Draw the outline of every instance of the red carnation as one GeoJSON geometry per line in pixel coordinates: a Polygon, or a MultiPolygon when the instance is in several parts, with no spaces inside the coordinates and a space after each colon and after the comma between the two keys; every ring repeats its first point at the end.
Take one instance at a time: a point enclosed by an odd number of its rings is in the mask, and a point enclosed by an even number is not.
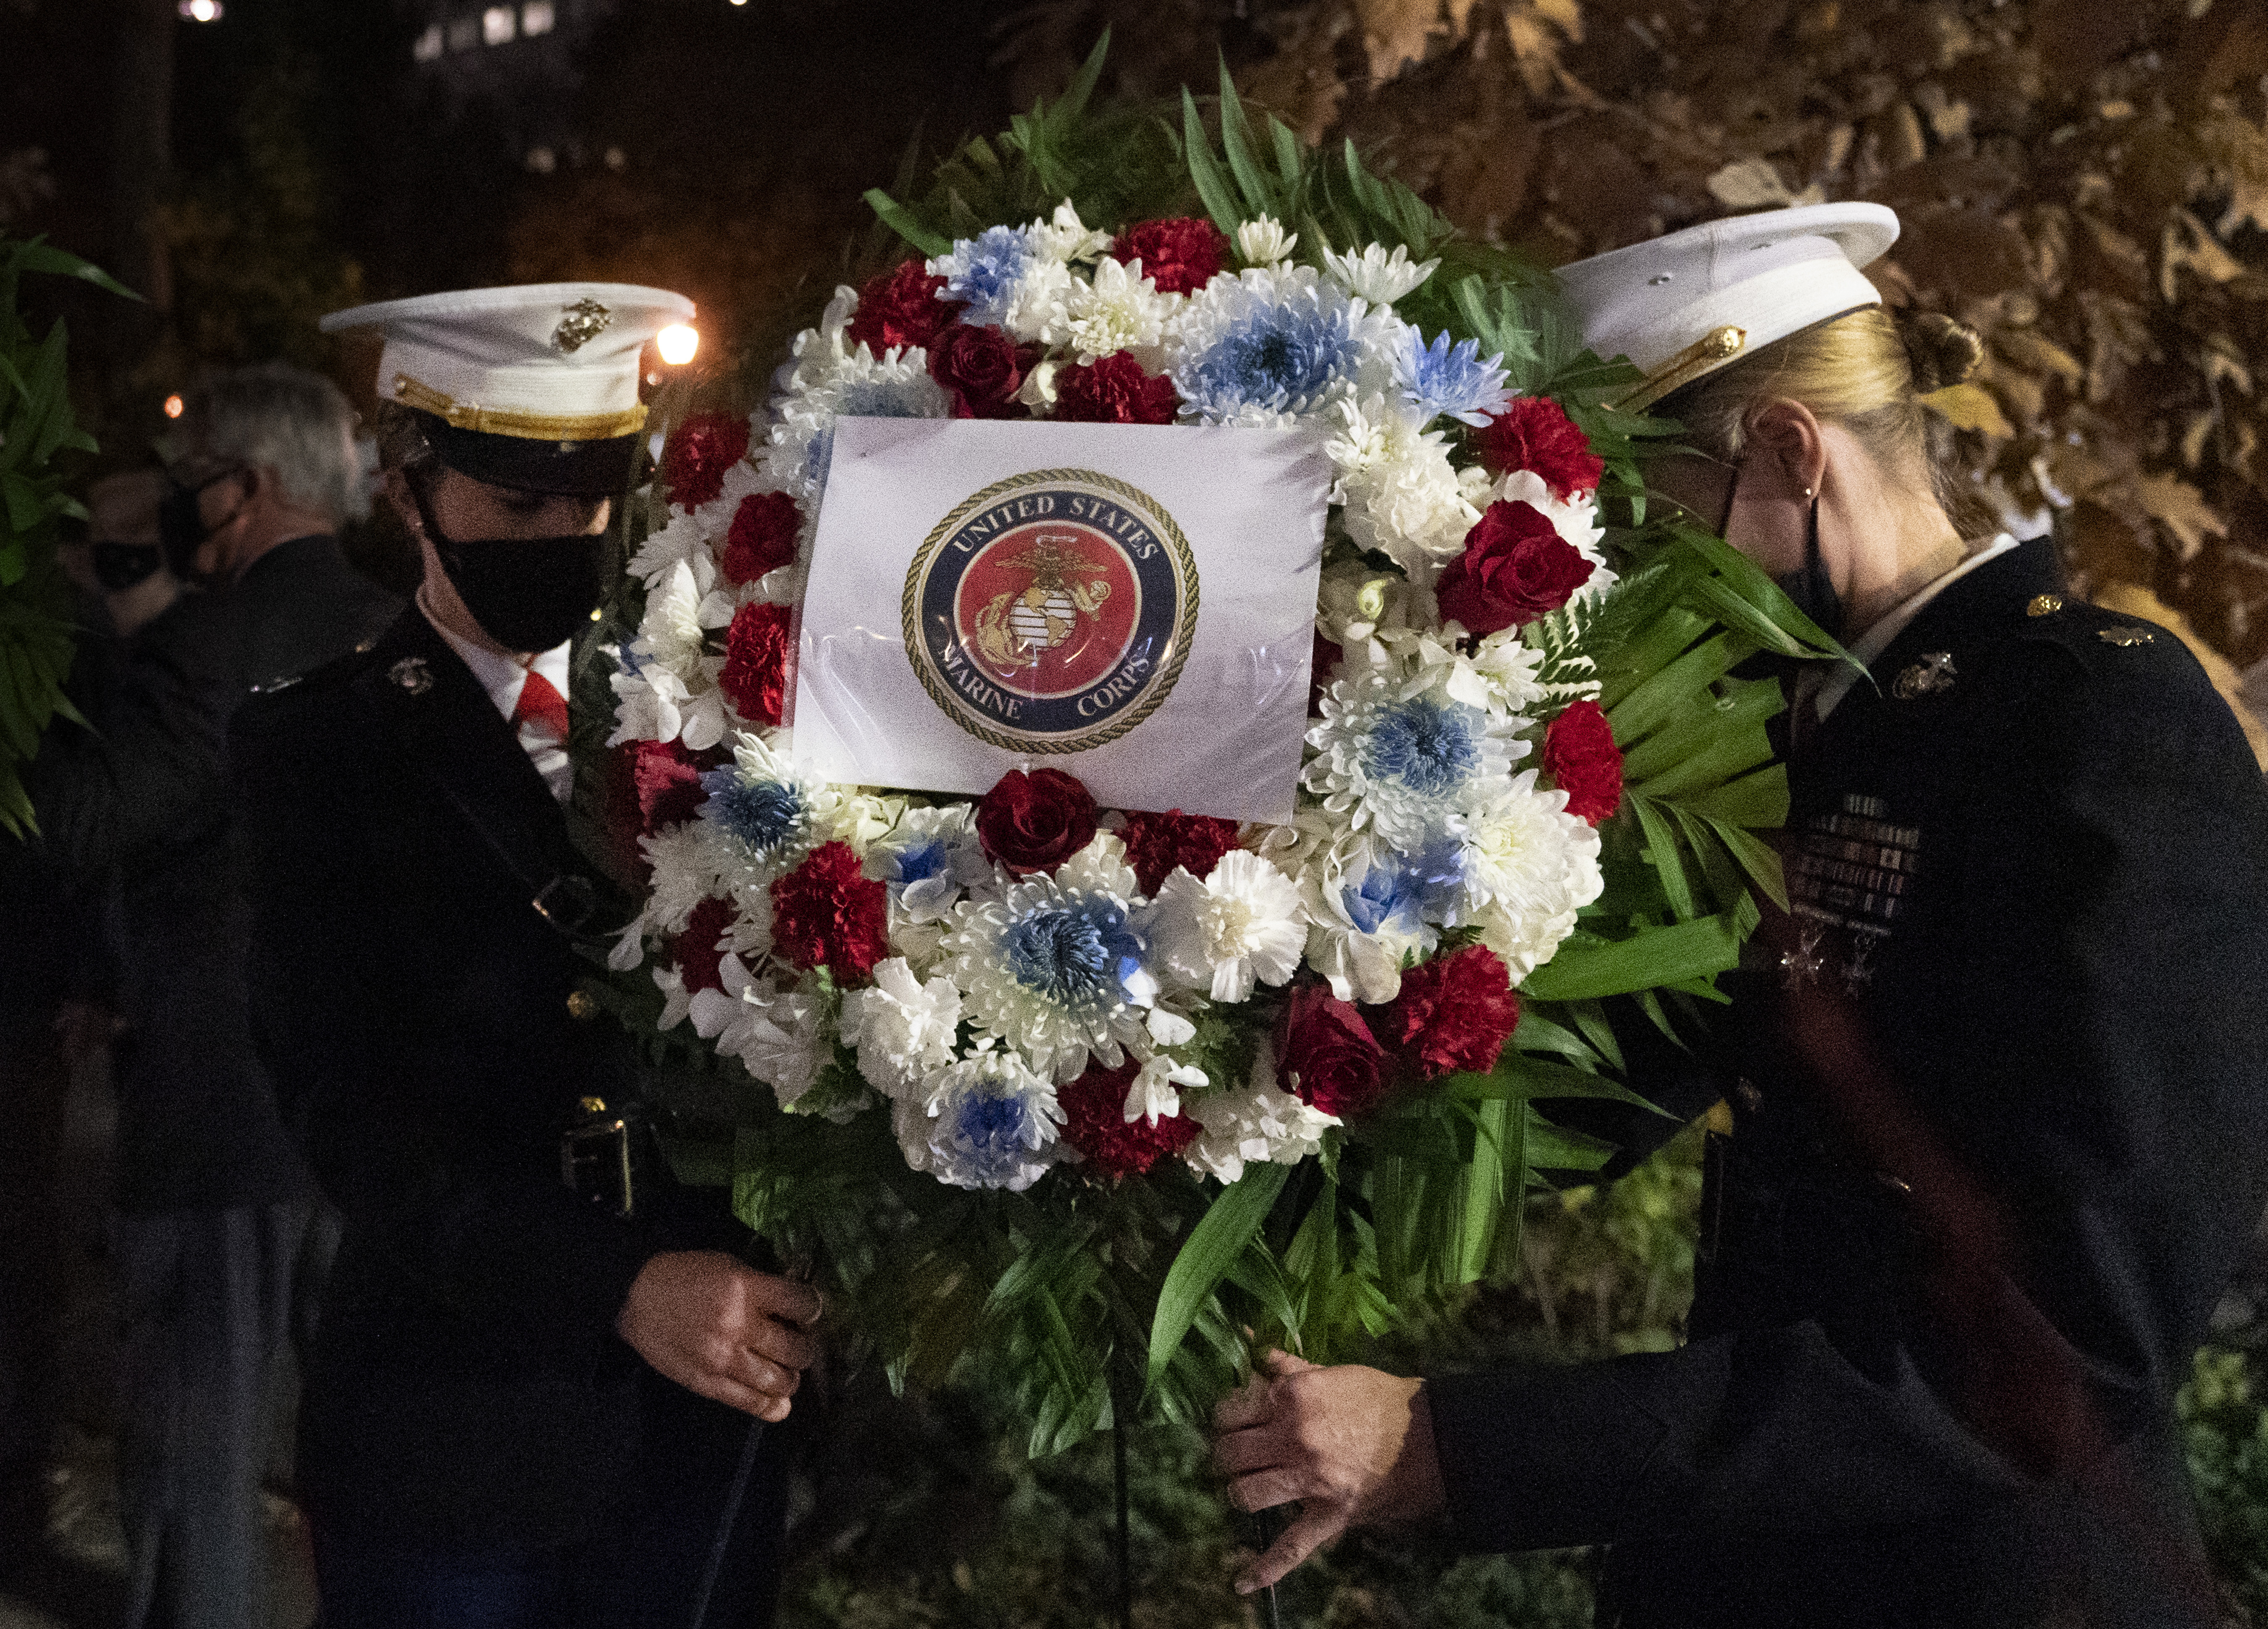
{"type": "Polygon", "coordinates": [[[793,564],[797,557],[801,517],[796,504],[786,493],[775,491],[751,495],[742,500],[733,515],[719,564],[727,580],[735,584],[756,581],[769,572],[793,564]]]}
{"type": "Polygon", "coordinates": [[[1484,1073],[1493,1069],[1519,1021],[1520,1007],[1505,964],[1488,947],[1474,944],[1404,972],[1397,999],[1373,1014],[1381,1035],[1403,1052],[1420,1078],[1429,1080],[1454,1072],[1484,1073]]]}
{"type": "Polygon", "coordinates": [[[1555,401],[1543,395],[1515,398],[1473,437],[1474,448],[1485,468],[1498,475],[1526,469],[1539,475],[1555,497],[1565,502],[1577,493],[1594,491],[1603,473],[1604,461],[1592,453],[1587,438],[1555,401]]]}
{"type": "Polygon", "coordinates": [[[1549,519],[1529,503],[1494,501],[1467,534],[1462,555],[1445,570],[1436,588],[1441,616],[1460,622],[1470,634],[1484,635],[1526,623],[1563,606],[1592,576],[1595,565],[1558,535],[1549,519]]]}
{"type": "Polygon", "coordinates": [[[1051,870],[1086,847],[1097,831],[1097,806],[1086,787],[1074,777],[1050,768],[1029,771],[1010,771],[979,802],[975,822],[982,847],[987,854],[1018,875],[1051,870]]]}
{"type": "Polygon", "coordinates": [[[691,911],[687,927],[669,942],[669,957],[679,967],[687,992],[722,989],[720,965],[723,955],[722,942],[733,924],[733,908],[729,901],[711,896],[702,898],[691,911]]]}
{"type": "Polygon", "coordinates": [[[775,726],[783,721],[792,608],[787,606],[755,601],[739,608],[727,631],[725,661],[717,682],[741,718],[751,723],[775,726]]]}
{"type": "Polygon", "coordinates": [[[1568,812],[1596,825],[1618,809],[1623,790],[1623,759],[1606,715],[1595,701],[1583,700],[1571,704],[1547,727],[1543,750],[1543,766],[1558,789],[1568,794],[1568,812]]]}
{"type": "Polygon", "coordinates": [[[1143,894],[1152,896],[1177,865],[1201,880],[1208,876],[1222,857],[1238,846],[1239,824],[1226,819],[1183,814],[1177,809],[1162,813],[1131,813],[1120,833],[1143,894]]]}
{"type": "Polygon", "coordinates": [[[955,324],[928,349],[927,371],[951,399],[953,417],[998,419],[1018,416],[1014,397],[1023,381],[1024,369],[1015,343],[1001,327],[955,324]]]}
{"type": "Polygon", "coordinates": [[[1278,1077],[1285,1087],[1322,1111],[1347,1120],[1366,1114],[1382,1098],[1388,1084],[1386,1054],[1355,1006],[1331,995],[1326,984],[1307,984],[1294,989],[1281,1021],[1278,1077]]]}
{"type": "Polygon", "coordinates": [[[846,343],[854,347],[864,343],[878,356],[893,348],[926,347],[946,326],[954,321],[963,304],[938,298],[947,280],[929,275],[920,260],[909,260],[891,271],[873,276],[860,290],[858,309],[845,329],[846,343]]]}
{"type": "Polygon", "coordinates": [[[1195,293],[1222,270],[1230,240],[1210,219],[1180,217],[1139,223],[1126,229],[1114,243],[1111,253],[1121,262],[1140,260],[1144,275],[1152,279],[1160,293],[1195,293]]]}
{"type": "Polygon", "coordinates": [[[1195,1140],[1203,1128],[1185,1114],[1125,1121],[1123,1105],[1140,1065],[1130,1058],[1116,1070],[1092,1064],[1076,1081],[1057,1089],[1057,1101],[1065,1116],[1062,1136],[1090,1161],[1114,1178],[1145,1174],[1160,1157],[1181,1152],[1195,1140]]]}
{"type": "Polygon", "coordinates": [[[824,964],[839,984],[862,984],[870,978],[874,964],[888,954],[886,885],[864,877],[858,856],[845,844],[833,840],[818,847],[793,871],[772,882],[773,933],[776,950],[794,966],[804,969],[824,964]]]}
{"type": "Polygon", "coordinates": [[[1061,368],[1056,375],[1056,418],[1061,422],[1166,424],[1174,421],[1178,400],[1170,378],[1148,376],[1130,353],[1122,350],[1106,355],[1091,365],[1072,364],[1061,368]]]}
{"type": "Polygon", "coordinates": [[[690,509],[712,501],[720,494],[725,474],[746,456],[751,437],[748,420],[737,415],[716,412],[694,415],[681,423],[663,448],[662,478],[670,503],[690,509]]]}
{"type": "Polygon", "coordinates": [[[660,829],[690,820],[707,795],[698,780],[703,766],[695,755],[675,741],[641,741],[631,743],[631,777],[639,812],[639,836],[650,836],[660,829]]]}

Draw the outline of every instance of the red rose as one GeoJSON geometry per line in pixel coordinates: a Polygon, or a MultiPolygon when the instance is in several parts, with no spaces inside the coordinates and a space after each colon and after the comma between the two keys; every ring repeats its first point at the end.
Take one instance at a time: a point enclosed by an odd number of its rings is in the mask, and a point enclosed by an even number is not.
{"type": "Polygon", "coordinates": [[[1057,1101],[1065,1116],[1062,1137],[1093,1163],[1112,1177],[1145,1175],[1160,1156],[1180,1153],[1200,1135],[1201,1126],[1185,1115],[1124,1120],[1124,1102],[1140,1065],[1130,1058],[1121,1067],[1111,1070],[1093,1063],[1077,1080],[1057,1089],[1057,1101]]]}
{"type": "Polygon", "coordinates": [[[1481,635],[1526,623],[1563,606],[1592,576],[1594,564],[1558,535],[1549,519],[1528,502],[1493,501],[1466,536],[1463,554],[1444,571],[1436,589],[1442,618],[1459,621],[1470,634],[1481,635]]]}
{"type": "Polygon", "coordinates": [[[726,633],[726,660],[718,677],[718,685],[743,719],[754,724],[777,726],[783,721],[792,608],[771,603],[752,602],[738,608],[726,633]]]}
{"type": "Polygon", "coordinates": [[[756,581],[769,572],[793,564],[797,557],[801,516],[793,500],[782,491],[753,494],[742,500],[733,515],[719,564],[727,580],[735,584],[756,581]]]}
{"type": "Polygon", "coordinates": [[[1102,357],[1092,365],[1069,365],[1060,369],[1054,379],[1057,395],[1054,416],[1061,422],[1164,424],[1174,421],[1178,400],[1170,379],[1147,375],[1130,354],[1122,350],[1102,357]]]}
{"type": "Polygon", "coordinates": [[[860,290],[858,309],[845,329],[845,340],[852,348],[865,343],[878,356],[893,348],[925,348],[940,331],[955,321],[963,303],[939,299],[946,279],[928,275],[921,260],[909,260],[889,272],[873,276],[860,290]]]}
{"type": "Polygon", "coordinates": [[[1571,704],[1547,727],[1543,750],[1543,766],[1558,789],[1568,794],[1567,811],[1595,825],[1618,809],[1623,790],[1623,760],[1608,719],[1595,701],[1583,700],[1571,704]]]}
{"type": "Polygon", "coordinates": [[[1131,813],[1120,833],[1142,892],[1152,896],[1178,865],[1201,880],[1209,875],[1222,857],[1237,846],[1239,828],[1235,821],[1184,814],[1176,809],[1162,813],[1131,813]]]}
{"type": "Polygon", "coordinates": [[[1075,778],[1053,769],[1010,771],[979,802],[975,822],[983,851],[1018,875],[1051,870],[1086,847],[1097,831],[1097,806],[1086,787],[1075,778]]]}
{"type": "Polygon", "coordinates": [[[1539,475],[1555,497],[1565,502],[1577,493],[1594,491],[1603,473],[1604,461],[1592,453],[1587,438],[1555,401],[1540,395],[1515,398],[1473,437],[1474,448],[1485,468],[1498,475],[1526,469],[1539,475]]]}
{"type": "Polygon", "coordinates": [[[1404,972],[1396,1000],[1375,1012],[1379,1032],[1405,1055],[1420,1078],[1431,1080],[1453,1072],[1484,1073],[1493,1069],[1519,1021],[1520,1007],[1505,964],[1491,949],[1476,943],[1404,972]]]}
{"type": "Polygon", "coordinates": [[[695,755],[676,742],[641,741],[630,744],[632,780],[639,814],[639,836],[650,836],[660,829],[690,820],[707,795],[698,778],[704,766],[695,755]]]}
{"type": "Polygon", "coordinates": [[[687,992],[722,989],[720,965],[723,955],[722,941],[733,925],[733,907],[729,901],[711,896],[702,898],[691,911],[687,927],[670,941],[668,955],[680,969],[687,992]]]}
{"type": "Polygon", "coordinates": [[[681,423],[665,446],[662,462],[662,479],[669,502],[690,509],[712,501],[719,495],[725,473],[747,455],[751,431],[747,418],[729,413],[704,413],[690,416],[681,423]]]}
{"type": "Polygon", "coordinates": [[[819,846],[796,869],[771,883],[774,944],[779,954],[799,969],[826,965],[839,985],[865,983],[875,964],[888,955],[886,885],[864,877],[859,859],[847,844],[836,840],[819,846]]]}
{"type": "Polygon", "coordinates": [[[1326,984],[1306,984],[1294,989],[1283,1016],[1278,1067],[1280,1084],[1314,1107],[1345,1120],[1359,1117],[1372,1109],[1384,1095],[1388,1083],[1386,1054],[1355,1006],[1331,995],[1326,984]]]}
{"type": "Polygon", "coordinates": [[[1018,416],[1020,409],[1012,399],[1023,380],[1023,369],[1014,341],[998,326],[977,327],[956,323],[930,346],[927,355],[928,372],[951,399],[953,417],[997,419],[1018,416]]]}
{"type": "Polygon", "coordinates": [[[1221,271],[1229,246],[1229,239],[1210,220],[1182,217],[1141,222],[1126,229],[1114,243],[1111,253],[1121,262],[1140,260],[1144,275],[1152,279],[1160,293],[1194,293],[1221,271]]]}

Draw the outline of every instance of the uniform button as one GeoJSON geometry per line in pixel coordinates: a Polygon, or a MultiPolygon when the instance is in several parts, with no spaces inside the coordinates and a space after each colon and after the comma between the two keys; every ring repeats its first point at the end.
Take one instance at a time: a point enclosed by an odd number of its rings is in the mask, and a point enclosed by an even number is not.
{"type": "Polygon", "coordinates": [[[578,989],[569,994],[566,1002],[566,1008],[570,1016],[578,1021],[587,1022],[598,1017],[601,1010],[600,1003],[585,991],[578,989]]]}
{"type": "Polygon", "coordinates": [[[2062,609],[2065,603],[2064,597],[2050,593],[2036,595],[2029,601],[2026,609],[2026,615],[2036,618],[2052,615],[2062,609]]]}

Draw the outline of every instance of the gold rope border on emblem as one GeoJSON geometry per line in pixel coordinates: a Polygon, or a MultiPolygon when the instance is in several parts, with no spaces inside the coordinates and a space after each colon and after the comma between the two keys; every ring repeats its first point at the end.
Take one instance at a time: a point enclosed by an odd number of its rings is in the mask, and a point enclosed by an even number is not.
{"type": "Polygon", "coordinates": [[[1137,487],[1098,471],[1076,468],[1027,471],[998,482],[961,502],[927,536],[913,558],[902,596],[902,631],[910,664],[928,696],[964,732],[1006,751],[1060,756],[1088,750],[1119,738],[1143,723],[1172,692],[1188,660],[1199,611],[1199,579],[1187,540],[1167,509],[1137,487]],[[1096,487],[1141,505],[1162,534],[1185,607],[1175,621],[1173,656],[1159,671],[1159,678],[1137,707],[1109,723],[1067,741],[1042,741],[1022,738],[971,719],[953,698],[957,694],[933,674],[931,658],[921,635],[918,589],[937,556],[963,521],[1007,492],[1050,483],[1077,483],[1096,487]]]}

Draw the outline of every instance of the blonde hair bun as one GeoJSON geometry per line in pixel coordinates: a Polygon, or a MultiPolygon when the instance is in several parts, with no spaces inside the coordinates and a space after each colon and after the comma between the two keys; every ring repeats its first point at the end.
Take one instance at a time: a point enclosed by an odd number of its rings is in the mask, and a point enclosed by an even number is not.
{"type": "Polygon", "coordinates": [[[1962,382],[1973,373],[1984,357],[1984,343],[1977,328],[1942,313],[1920,312],[1900,324],[1900,335],[1908,355],[1916,394],[1925,394],[1962,382]]]}

